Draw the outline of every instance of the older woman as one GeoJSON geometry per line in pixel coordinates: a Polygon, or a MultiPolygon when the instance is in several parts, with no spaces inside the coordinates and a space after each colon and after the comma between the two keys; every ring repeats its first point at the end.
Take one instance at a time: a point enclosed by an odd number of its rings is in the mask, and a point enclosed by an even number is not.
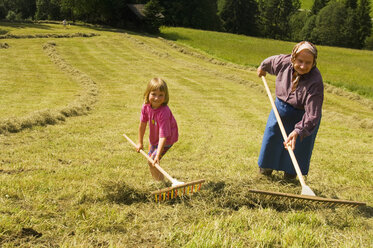
{"type": "Polygon", "coordinates": [[[287,133],[288,139],[284,141],[275,116],[272,110],[269,116],[265,130],[258,162],[260,173],[268,176],[271,175],[273,170],[284,171],[284,179],[295,179],[296,173],[287,150],[285,149],[288,145],[293,149],[303,175],[308,175],[310,161],[315,140],[320,123],[321,117],[323,98],[323,81],[320,72],[316,66],[317,50],[315,46],[311,43],[306,41],[302,41],[293,48],[292,54],[271,56],[263,61],[257,70],[258,77],[265,76],[267,72],[276,76],[276,96],[275,103],[287,133]]]}

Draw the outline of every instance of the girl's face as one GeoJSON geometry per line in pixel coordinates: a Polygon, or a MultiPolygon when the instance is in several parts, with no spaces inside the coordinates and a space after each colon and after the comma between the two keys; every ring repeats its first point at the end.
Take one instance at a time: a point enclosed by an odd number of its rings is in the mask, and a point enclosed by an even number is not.
{"type": "Polygon", "coordinates": [[[294,64],[294,68],[300,75],[308,73],[312,68],[314,61],[314,55],[310,52],[306,50],[302,50],[302,51],[298,53],[295,59],[294,64]]]}
{"type": "Polygon", "coordinates": [[[164,102],[165,100],[165,92],[163,92],[158,89],[157,90],[151,91],[149,95],[149,101],[151,105],[152,108],[155,109],[159,108],[164,102]]]}

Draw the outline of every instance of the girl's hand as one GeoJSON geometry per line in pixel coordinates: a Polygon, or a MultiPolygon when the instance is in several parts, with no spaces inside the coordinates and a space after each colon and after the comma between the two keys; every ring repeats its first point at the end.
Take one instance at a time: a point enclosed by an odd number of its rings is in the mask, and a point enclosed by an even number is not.
{"type": "Polygon", "coordinates": [[[295,130],[291,132],[288,137],[286,141],[283,143],[286,149],[288,149],[290,147],[293,151],[295,148],[295,146],[298,135],[298,134],[295,130]]]}
{"type": "Polygon", "coordinates": [[[160,164],[160,160],[159,156],[156,156],[153,160],[153,166],[155,166],[155,164],[160,164]]]}
{"type": "Polygon", "coordinates": [[[143,144],[140,143],[136,145],[136,151],[139,152],[140,152],[141,149],[143,149],[143,144]]]}

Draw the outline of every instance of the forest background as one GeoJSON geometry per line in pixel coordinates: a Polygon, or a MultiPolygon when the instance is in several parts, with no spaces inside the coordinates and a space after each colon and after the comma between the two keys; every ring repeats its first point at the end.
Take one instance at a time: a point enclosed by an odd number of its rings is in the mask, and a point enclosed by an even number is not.
{"type": "MultiPolygon", "coordinates": [[[[65,19],[71,22],[81,21],[93,24],[109,25],[115,27],[139,30],[139,26],[130,17],[130,11],[127,4],[145,4],[145,14],[146,18],[142,21],[146,23],[145,31],[158,33],[160,25],[186,27],[205,30],[220,31],[238,34],[296,42],[303,40],[307,40],[319,45],[324,45],[373,50],[372,21],[372,15],[371,0],[309,0],[305,1],[295,0],[187,0],[73,0],[0,0],[0,19],[6,19],[11,21],[59,20],[65,19]]],[[[5,32],[0,30],[0,35],[5,32]]]]}

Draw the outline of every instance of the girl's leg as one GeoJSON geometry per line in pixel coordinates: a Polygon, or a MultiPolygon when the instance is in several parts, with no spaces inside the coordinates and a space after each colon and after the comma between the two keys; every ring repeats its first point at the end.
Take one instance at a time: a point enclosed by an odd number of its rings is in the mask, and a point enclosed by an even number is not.
{"type": "MultiPolygon", "coordinates": [[[[164,175],[149,162],[148,161],[150,171],[152,176],[154,180],[160,181],[164,180],[164,175]]],[[[149,145],[149,150],[148,155],[153,159],[154,159],[157,153],[157,146],[153,146],[149,145]]],[[[171,147],[172,146],[165,146],[161,155],[160,158],[161,159],[164,155],[171,147]]]]}
{"type": "Polygon", "coordinates": [[[149,169],[154,180],[159,181],[163,181],[164,179],[164,175],[157,170],[150,162],[148,162],[149,166],[149,169]]]}

